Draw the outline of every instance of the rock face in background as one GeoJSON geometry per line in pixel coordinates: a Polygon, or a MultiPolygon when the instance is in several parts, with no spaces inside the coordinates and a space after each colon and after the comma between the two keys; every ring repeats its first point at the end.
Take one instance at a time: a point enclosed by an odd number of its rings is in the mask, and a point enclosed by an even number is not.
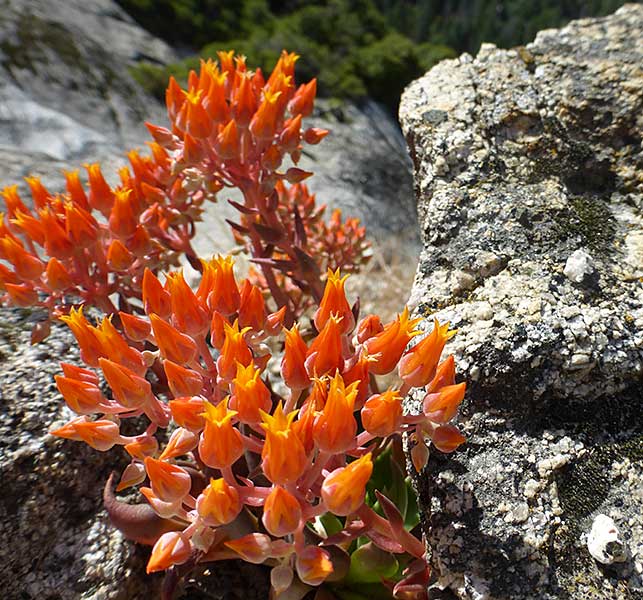
{"type": "Polygon", "coordinates": [[[442,62],[406,89],[399,114],[413,159],[424,247],[411,299],[419,312],[450,321],[459,332],[450,345],[469,388],[462,418],[469,442],[451,457],[432,456],[429,473],[416,479],[426,506],[431,506],[430,534],[439,583],[466,599],[631,598],[643,595],[643,394],[641,390],[643,347],[643,45],[643,5],[628,5],[608,18],[575,22],[560,30],[542,31],[528,47],[505,51],[485,45],[477,56],[442,62]],[[590,556],[584,543],[595,517],[601,512],[613,518],[629,551],[625,562],[602,567],[590,556]]]}
{"type": "Polygon", "coordinates": [[[60,169],[79,168],[83,162],[100,160],[107,163],[106,173],[115,164],[120,164],[122,151],[131,146],[140,145],[148,139],[143,120],[162,117],[163,111],[140,92],[127,72],[127,66],[143,55],[159,62],[165,62],[175,57],[171,49],[139,28],[110,0],[53,0],[10,0],[4,4],[0,24],[0,136],[1,182],[6,185],[33,171],[43,175],[50,181],[60,182],[60,169]]]}
{"type": "MultiPolygon", "coordinates": [[[[3,598],[122,599],[156,597],[161,578],[144,575],[148,551],[125,541],[109,524],[101,503],[102,486],[112,468],[122,467],[117,452],[100,453],[82,445],[50,437],[47,432],[71,418],[52,381],[60,360],[78,361],[75,343],[64,327],[56,327],[47,342],[31,348],[28,333],[38,314],[2,309],[0,320],[0,479],[5,489],[0,499],[0,572],[3,598]]],[[[79,169],[83,163],[100,161],[105,175],[114,182],[117,168],[125,163],[124,152],[132,147],[143,148],[149,136],[142,122],[166,123],[163,107],[141,93],[127,72],[127,65],[142,58],[163,63],[176,58],[168,46],[143,31],[112,0],[6,0],[0,16],[0,187],[17,183],[26,190],[22,177],[38,173],[53,192],[63,189],[62,169],[79,169]]],[[[307,153],[302,165],[318,173],[318,182],[310,185],[320,201],[342,208],[345,216],[360,216],[380,239],[409,230],[413,232],[399,248],[411,256],[415,250],[417,237],[410,168],[402,137],[389,116],[373,105],[333,107],[322,101],[313,123],[333,130],[333,135],[307,153]]],[[[267,598],[266,577],[258,575],[256,568],[232,564],[218,568],[207,585],[223,598],[237,597],[240,589],[249,600],[267,598]]],[[[220,204],[208,206],[195,248],[206,255],[229,248],[233,242],[223,218],[234,214],[222,195],[220,204]]]]}

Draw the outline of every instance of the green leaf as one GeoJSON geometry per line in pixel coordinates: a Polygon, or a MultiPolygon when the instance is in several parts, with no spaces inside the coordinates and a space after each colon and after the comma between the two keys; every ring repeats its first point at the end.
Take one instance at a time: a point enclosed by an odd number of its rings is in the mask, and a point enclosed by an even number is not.
{"type": "Polygon", "coordinates": [[[328,537],[340,532],[344,527],[344,525],[337,516],[329,512],[319,517],[319,521],[323,527],[328,537]]]}
{"type": "Polygon", "coordinates": [[[404,527],[409,531],[416,527],[420,521],[420,515],[417,497],[409,476],[405,480],[408,502],[406,512],[404,515],[405,520],[404,527]]]}
{"type": "Polygon", "coordinates": [[[370,583],[376,583],[380,582],[382,578],[391,578],[397,573],[399,566],[397,559],[394,555],[381,549],[370,542],[361,546],[352,553],[349,571],[345,581],[348,583],[355,583],[359,582],[370,583]]]}

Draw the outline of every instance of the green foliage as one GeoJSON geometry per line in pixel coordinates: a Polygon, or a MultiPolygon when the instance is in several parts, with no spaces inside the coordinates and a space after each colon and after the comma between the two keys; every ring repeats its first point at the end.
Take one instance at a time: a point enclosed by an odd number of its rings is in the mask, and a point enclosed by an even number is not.
{"type": "MultiPolygon", "coordinates": [[[[439,61],[464,51],[475,53],[482,42],[493,42],[504,48],[527,43],[541,29],[559,26],[573,18],[608,14],[623,4],[625,0],[512,0],[501,2],[486,0],[324,0],[314,3],[304,0],[118,0],[122,7],[146,28],[175,45],[191,49],[204,57],[216,57],[216,50],[233,49],[246,55],[251,63],[269,72],[284,47],[303,56],[298,65],[298,76],[302,82],[317,76],[319,94],[323,96],[357,98],[369,96],[395,111],[402,91],[407,84],[439,61]]],[[[171,73],[183,81],[198,62],[195,58],[164,68],[145,65],[135,67],[132,73],[145,89],[159,97],[163,95],[166,79],[171,73]]]]}
{"type": "Polygon", "coordinates": [[[499,2],[490,0],[374,0],[374,4],[386,17],[391,26],[417,43],[428,41],[475,54],[482,42],[492,42],[501,47],[510,47],[528,43],[540,29],[558,27],[575,18],[605,15],[611,13],[624,4],[626,0],[507,0],[499,2]]]}

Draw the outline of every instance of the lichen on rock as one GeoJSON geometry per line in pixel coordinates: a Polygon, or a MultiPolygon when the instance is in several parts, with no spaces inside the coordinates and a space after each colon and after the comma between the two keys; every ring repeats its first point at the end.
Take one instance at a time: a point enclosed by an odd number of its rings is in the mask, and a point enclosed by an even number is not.
{"type": "Polygon", "coordinates": [[[423,247],[411,301],[420,314],[434,314],[459,330],[450,347],[469,385],[462,418],[470,443],[449,458],[436,458],[428,474],[416,478],[429,519],[429,532],[438,581],[464,599],[629,598],[643,593],[643,504],[641,438],[643,431],[641,381],[643,370],[643,266],[640,239],[643,234],[643,154],[641,146],[643,93],[642,6],[628,4],[610,17],[577,21],[562,29],[543,31],[526,47],[504,51],[485,44],[475,59],[467,55],[441,63],[406,89],[399,113],[414,165],[423,247]],[[600,511],[614,519],[633,553],[620,568],[599,568],[580,539],[600,511]]]}

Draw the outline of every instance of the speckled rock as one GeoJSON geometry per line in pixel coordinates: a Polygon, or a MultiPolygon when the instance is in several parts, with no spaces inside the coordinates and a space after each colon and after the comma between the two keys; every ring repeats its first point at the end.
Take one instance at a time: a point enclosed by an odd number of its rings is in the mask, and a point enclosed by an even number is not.
{"type": "Polygon", "coordinates": [[[406,89],[399,113],[414,163],[423,247],[411,301],[419,313],[450,321],[459,332],[449,346],[469,387],[462,418],[470,443],[449,458],[433,456],[431,473],[416,479],[426,506],[431,505],[430,534],[439,584],[465,599],[630,598],[643,595],[643,429],[641,379],[643,368],[643,150],[643,45],[643,5],[627,5],[608,18],[574,22],[560,30],[542,31],[529,46],[506,51],[485,44],[475,59],[467,55],[441,63],[406,89]],[[586,537],[598,512],[613,518],[629,548],[629,559],[620,566],[600,567],[587,552],[586,537]]]}
{"type": "Polygon", "coordinates": [[[0,578],[3,598],[112,599],[125,600],[152,595],[158,590],[159,577],[147,578],[144,573],[148,550],[124,540],[120,533],[112,527],[102,508],[102,488],[111,469],[122,466],[123,456],[98,452],[84,445],[51,437],[48,431],[68,421],[74,416],[60,399],[52,376],[59,372],[60,359],[78,363],[78,351],[73,337],[62,327],[56,326],[52,335],[38,346],[30,346],[30,330],[37,315],[27,311],[3,309],[0,330],[0,475],[4,491],[0,497],[0,537],[6,542],[0,545],[0,578]]]}

